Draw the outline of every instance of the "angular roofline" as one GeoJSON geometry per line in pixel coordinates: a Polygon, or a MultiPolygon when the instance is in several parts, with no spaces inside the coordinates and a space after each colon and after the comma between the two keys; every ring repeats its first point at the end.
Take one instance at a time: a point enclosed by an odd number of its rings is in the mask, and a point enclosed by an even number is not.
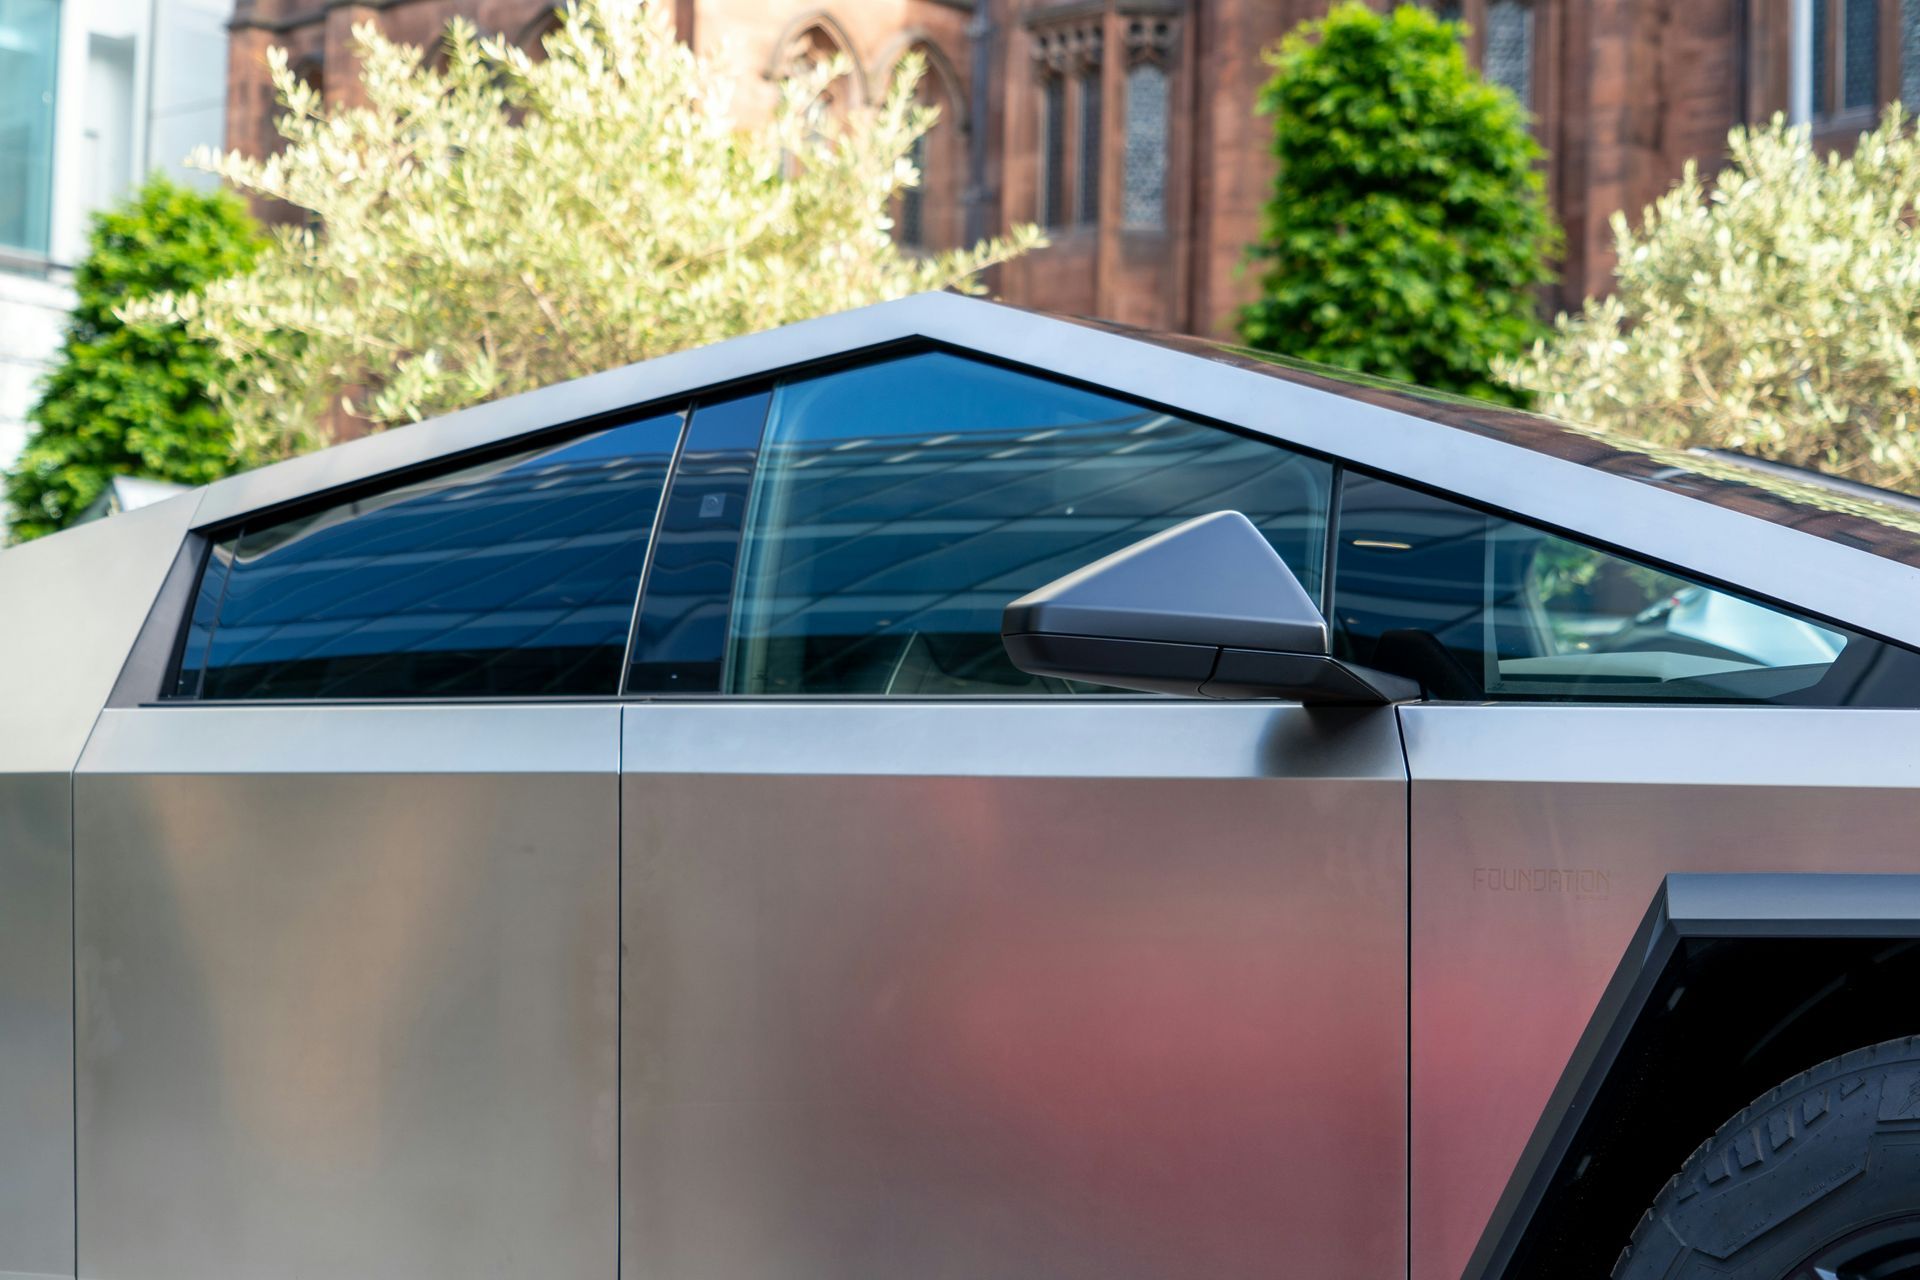
{"type": "Polygon", "coordinates": [[[206,489],[193,522],[197,530],[534,432],[869,350],[923,339],[1238,427],[1559,529],[1879,635],[1920,647],[1920,570],[1822,537],[1478,432],[1464,421],[1460,403],[1410,388],[1374,391],[1307,374],[1277,378],[1188,343],[1184,351],[1120,330],[951,294],[917,295],[680,352],[493,402],[218,481],[206,489]]]}

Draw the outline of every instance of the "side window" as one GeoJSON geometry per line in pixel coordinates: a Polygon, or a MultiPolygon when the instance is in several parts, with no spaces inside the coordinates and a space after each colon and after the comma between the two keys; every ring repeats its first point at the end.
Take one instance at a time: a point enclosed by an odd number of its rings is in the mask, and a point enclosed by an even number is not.
{"type": "Polygon", "coordinates": [[[1830,624],[1821,623],[1506,519],[1351,471],[1342,480],[1332,627],[1338,656],[1419,680],[1431,695],[1445,699],[1783,702],[1831,705],[1902,700],[1913,655],[1830,624]]]}
{"type": "Polygon", "coordinates": [[[617,693],[637,589],[664,481],[682,426],[681,413],[647,418],[380,492],[297,517],[244,528],[213,548],[184,641],[175,695],[208,699],[611,695],[617,693]]]}
{"type": "Polygon", "coordinates": [[[1007,660],[999,636],[1001,609],[1018,595],[1182,519],[1222,509],[1240,509],[1262,529],[1311,594],[1320,593],[1332,464],[1221,429],[947,353],[926,353],[789,382],[776,388],[752,492],[723,689],[730,693],[912,695],[1070,691],[1021,673],[1007,660]]]}

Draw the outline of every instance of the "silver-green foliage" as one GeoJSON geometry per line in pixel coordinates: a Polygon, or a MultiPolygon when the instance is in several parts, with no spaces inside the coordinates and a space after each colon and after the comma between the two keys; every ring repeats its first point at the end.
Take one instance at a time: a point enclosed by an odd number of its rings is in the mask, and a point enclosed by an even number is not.
{"type": "Polygon", "coordinates": [[[1554,334],[1526,356],[1499,366],[1500,376],[1535,393],[1542,411],[1671,446],[1705,445],[1735,449],[1897,488],[1920,481],[1920,237],[1914,224],[1920,191],[1920,143],[1897,104],[1848,156],[1815,154],[1807,131],[1782,122],[1730,135],[1728,166],[1708,182],[1691,163],[1676,186],[1649,208],[1637,230],[1618,214],[1613,222],[1618,258],[1615,291],[1558,320],[1554,334]]]}
{"type": "Polygon", "coordinates": [[[271,62],[286,149],[264,160],[207,153],[195,158],[240,191],[308,210],[305,225],[282,227],[254,270],[173,304],[238,370],[216,390],[235,423],[238,451],[251,459],[284,456],[321,443],[329,415],[342,412],[374,430],[725,337],[926,289],[976,289],[976,272],[1041,242],[1032,228],[964,250],[924,258],[899,251],[889,234],[892,197],[918,178],[909,153],[934,116],[912,100],[918,62],[904,63],[886,99],[825,127],[814,104],[845,65],[821,65],[785,84],[771,120],[746,128],[732,110],[729,75],[674,39],[669,0],[582,0],[546,40],[543,60],[457,20],[449,30],[442,69],[368,26],[356,29],[363,105],[325,106],[276,50],[271,62]]]}

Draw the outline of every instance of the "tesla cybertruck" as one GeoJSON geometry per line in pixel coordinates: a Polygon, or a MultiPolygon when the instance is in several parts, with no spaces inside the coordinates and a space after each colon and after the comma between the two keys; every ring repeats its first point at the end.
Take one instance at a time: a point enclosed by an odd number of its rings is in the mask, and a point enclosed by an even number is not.
{"type": "Polygon", "coordinates": [[[1660,451],[1516,412],[1279,362],[1254,353],[933,294],[805,323],[518,396],[276,465],[0,555],[0,1275],[143,1279],[1152,1280],[1174,1278],[1890,1277],[1920,1258],[1920,891],[1920,504],[1736,456],[1660,451]]]}

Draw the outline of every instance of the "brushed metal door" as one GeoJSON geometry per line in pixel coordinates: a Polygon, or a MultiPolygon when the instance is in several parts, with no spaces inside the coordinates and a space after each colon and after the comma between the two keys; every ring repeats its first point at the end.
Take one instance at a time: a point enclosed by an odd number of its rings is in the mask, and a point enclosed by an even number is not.
{"type": "Polygon", "coordinates": [[[1405,775],[1392,711],[1104,700],[946,702],[664,702],[628,705],[623,723],[622,1274],[630,1280],[838,1280],[1308,1276],[1373,1280],[1405,1269],[1405,775]]]}
{"type": "Polygon", "coordinates": [[[1452,1280],[1460,1275],[1585,1025],[1665,875],[1677,872],[1914,872],[1920,865],[1913,834],[1920,826],[1919,712],[1898,710],[1632,705],[1411,705],[1401,708],[1412,778],[1412,1273],[1415,1280],[1452,1280]]]}
{"type": "Polygon", "coordinates": [[[612,1276],[617,1264],[617,706],[171,707],[106,711],[76,774],[77,1145],[79,1274],[109,1280],[305,1277],[410,1280],[612,1276]]]}

